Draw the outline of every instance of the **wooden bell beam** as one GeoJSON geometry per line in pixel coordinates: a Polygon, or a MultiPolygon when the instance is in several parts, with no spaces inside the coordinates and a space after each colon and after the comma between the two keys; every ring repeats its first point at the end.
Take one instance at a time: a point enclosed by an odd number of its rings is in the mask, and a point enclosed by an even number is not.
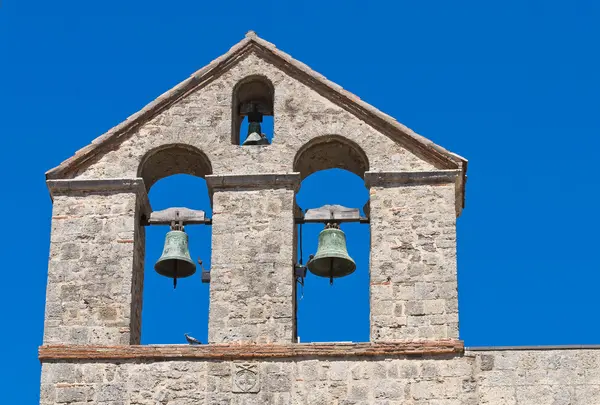
{"type": "MultiPolygon", "coordinates": [[[[308,209],[302,216],[294,218],[297,224],[312,223],[327,223],[331,222],[338,223],[354,222],[365,223],[370,223],[369,217],[361,216],[359,208],[350,208],[339,205],[325,205],[318,208],[308,209]]],[[[174,223],[180,223],[184,225],[198,224],[207,225],[212,225],[212,219],[206,217],[205,211],[199,210],[195,210],[183,207],[174,207],[163,210],[154,211],[147,217],[142,218],[143,225],[170,225],[174,223]]]]}
{"type": "Polygon", "coordinates": [[[199,224],[208,225],[212,225],[212,219],[206,217],[205,212],[201,210],[195,210],[183,207],[172,207],[164,210],[154,211],[149,216],[142,219],[143,225],[170,225],[174,223],[180,223],[184,225],[199,224]]]}
{"type": "Polygon", "coordinates": [[[361,216],[359,208],[350,208],[339,205],[325,205],[321,207],[307,210],[302,217],[295,218],[295,222],[298,224],[311,223],[323,223],[336,222],[334,223],[350,222],[369,223],[369,218],[361,216]]]}

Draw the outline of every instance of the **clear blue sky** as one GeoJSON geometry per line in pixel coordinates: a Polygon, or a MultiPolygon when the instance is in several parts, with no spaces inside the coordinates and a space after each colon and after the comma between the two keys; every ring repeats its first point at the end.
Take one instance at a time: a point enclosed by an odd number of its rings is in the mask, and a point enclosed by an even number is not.
{"type": "MultiPolygon", "coordinates": [[[[3,399],[12,404],[33,404],[37,402],[40,370],[36,352],[42,336],[51,208],[43,173],[225,51],[251,30],[420,133],[470,160],[466,210],[458,221],[460,335],[467,345],[582,344],[600,343],[598,287],[600,283],[597,149],[600,145],[599,4],[593,0],[553,1],[318,1],[226,1],[62,1],[4,0],[0,6],[0,160],[4,169],[0,206],[5,224],[0,239],[2,274],[0,297],[3,399]]],[[[350,252],[359,264],[356,274],[330,288],[325,280],[308,279],[300,307],[300,335],[303,340],[364,340],[368,338],[367,231],[356,225],[347,227],[350,252]]],[[[185,279],[174,292],[166,279],[155,277],[151,267],[161,251],[165,229],[149,229],[144,314],[144,342],[180,342],[184,331],[206,340],[207,285],[185,279]]],[[[361,207],[368,196],[360,181],[351,175],[329,172],[308,178],[297,200],[305,208],[331,202],[361,207]]],[[[150,192],[156,209],[178,204],[209,208],[202,180],[177,177],[160,181],[150,192]],[[173,194],[182,185],[186,193],[173,194]]],[[[209,229],[190,228],[193,255],[203,257],[208,264],[209,229]]],[[[305,228],[305,255],[314,251],[316,226],[305,228]]]]}

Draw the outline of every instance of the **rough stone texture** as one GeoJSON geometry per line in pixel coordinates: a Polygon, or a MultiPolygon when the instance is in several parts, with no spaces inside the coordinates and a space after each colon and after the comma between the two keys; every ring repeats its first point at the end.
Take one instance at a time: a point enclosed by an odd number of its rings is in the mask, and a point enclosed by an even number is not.
{"type": "Polygon", "coordinates": [[[137,194],[132,192],[96,193],[76,193],[54,196],[46,304],[44,343],[103,344],[126,344],[139,342],[141,310],[141,294],[143,279],[143,260],[144,230],[138,226],[135,220],[139,206],[137,194]]]}
{"type": "Polygon", "coordinates": [[[75,177],[84,178],[138,177],[138,169],[146,153],[156,148],[174,143],[192,146],[205,153],[212,165],[213,174],[233,173],[241,174],[294,172],[293,162],[298,150],[313,138],[326,135],[340,135],[360,145],[369,160],[369,171],[434,170],[435,166],[420,159],[342,108],[337,106],[297,80],[286,75],[276,67],[254,54],[250,54],[210,84],[190,94],[140,127],[135,134],[121,144],[118,149],[110,151],[98,160],[76,173],[75,177]],[[232,92],[235,84],[248,76],[257,74],[267,77],[275,87],[274,113],[274,136],[272,145],[258,147],[242,147],[232,144],[231,138],[232,126],[232,92]]]}
{"type": "MultiPolygon", "coordinates": [[[[131,120],[133,134],[125,133],[101,155],[87,154],[94,146],[81,150],[76,164],[54,174],[49,184],[54,196],[44,341],[40,354],[42,365],[41,405],[71,404],[138,405],[240,404],[385,405],[600,405],[600,350],[495,350],[462,352],[462,342],[438,340],[458,337],[455,218],[461,211],[466,160],[445,151],[444,160],[431,154],[436,146],[413,133],[404,147],[382,132],[391,128],[357,118],[359,109],[348,96],[338,105],[318,92],[316,82],[289,75],[255,52],[233,60],[216,75],[174,102],[147,122],[131,120]],[[346,169],[364,177],[370,192],[371,262],[371,341],[378,344],[294,346],[295,325],[293,264],[295,259],[294,198],[296,180],[332,166],[346,169]],[[139,342],[143,283],[144,231],[140,221],[147,212],[145,189],[161,178],[178,172],[206,177],[213,194],[213,239],[209,342],[229,344],[218,347],[165,346],[158,348],[131,346],[139,342]],[[237,83],[258,73],[274,84],[274,140],[269,146],[241,147],[232,143],[232,92],[237,83]],[[245,343],[284,343],[288,346],[266,344],[252,352],[245,343]]],[[[285,56],[283,64],[295,62],[285,56]]]]}
{"type": "Polygon", "coordinates": [[[209,327],[209,343],[245,341],[264,343],[277,342],[289,343],[293,341],[294,321],[293,305],[294,293],[293,263],[294,251],[294,220],[293,216],[294,190],[288,188],[268,189],[257,190],[215,190],[213,197],[212,265],[211,271],[209,327]]]}
{"type": "Polygon", "coordinates": [[[477,382],[479,395],[479,404],[534,405],[585,405],[600,404],[600,350],[560,350],[517,350],[472,352],[468,355],[476,357],[477,382]]]}
{"type": "Polygon", "coordinates": [[[372,361],[361,361],[355,358],[340,360],[311,359],[299,361],[237,362],[203,362],[185,361],[135,364],[127,362],[117,365],[109,363],[47,363],[43,365],[42,392],[41,405],[67,404],[78,405],[85,403],[147,405],[166,404],[170,405],[207,404],[267,404],[280,405],[299,404],[322,405],[341,404],[414,405],[461,405],[476,404],[475,380],[471,374],[474,358],[448,358],[442,359],[376,359],[372,361]],[[231,392],[240,390],[234,385],[239,376],[233,375],[238,364],[255,366],[258,373],[258,392],[231,392]]]}
{"type": "Polygon", "coordinates": [[[464,356],[425,358],[378,358],[367,360],[350,357],[343,360],[332,360],[323,358],[273,361],[238,362],[234,361],[175,361],[135,363],[47,363],[43,364],[41,405],[69,404],[80,405],[85,403],[147,405],[166,404],[171,405],[208,404],[295,404],[328,405],[332,404],[409,405],[590,405],[600,404],[600,350],[515,350],[467,352],[464,356]],[[258,393],[233,393],[234,373],[237,364],[252,364],[258,372],[258,393]]]}
{"type": "Polygon", "coordinates": [[[408,339],[427,339],[458,338],[458,315],[456,255],[455,212],[453,206],[455,188],[454,184],[436,185],[413,185],[382,187],[371,187],[370,192],[371,230],[371,261],[370,265],[371,341],[384,341],[408,339]]]}

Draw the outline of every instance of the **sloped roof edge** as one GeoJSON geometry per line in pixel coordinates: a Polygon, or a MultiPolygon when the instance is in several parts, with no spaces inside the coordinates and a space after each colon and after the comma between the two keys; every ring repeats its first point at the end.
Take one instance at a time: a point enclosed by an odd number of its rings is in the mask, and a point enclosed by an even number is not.
{"type": "Polygon", "coordinates": [[[243,40],[234,45],[229,51],[194,73],[190,77],[163,94],[118,125],[112,128],[56,167],[46,172],[46,179],[56,179],[64,177],[85,162],[91,159],[130,134],[137,128],[160,112],[204,83],[211,81],[233,65],[249,51],[255,49],[262,52],[262,56],[289,74],[295,76],[319,93],[352,113],[417,154],[436,163],[443,169],[460,168],[466,174],[467,160],[447,150],[413,131],[390,116],[380,111],[313,70],[303,63],[296,60],[289,55],[277,49],[275,45],[257,36],[254,32],[250,31],[243,40]]]}

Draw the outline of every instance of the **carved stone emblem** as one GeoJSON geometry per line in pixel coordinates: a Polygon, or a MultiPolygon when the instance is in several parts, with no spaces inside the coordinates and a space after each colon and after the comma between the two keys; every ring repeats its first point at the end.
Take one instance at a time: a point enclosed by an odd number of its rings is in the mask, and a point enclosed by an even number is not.
{"type": "Polygon", "coordinates": [[[234,363],[233,366],[232,378],[233,376],[232,392],[237,393],[257,393],[260,389],[258,369],[256,364],[246,363],[234,363]]]}

